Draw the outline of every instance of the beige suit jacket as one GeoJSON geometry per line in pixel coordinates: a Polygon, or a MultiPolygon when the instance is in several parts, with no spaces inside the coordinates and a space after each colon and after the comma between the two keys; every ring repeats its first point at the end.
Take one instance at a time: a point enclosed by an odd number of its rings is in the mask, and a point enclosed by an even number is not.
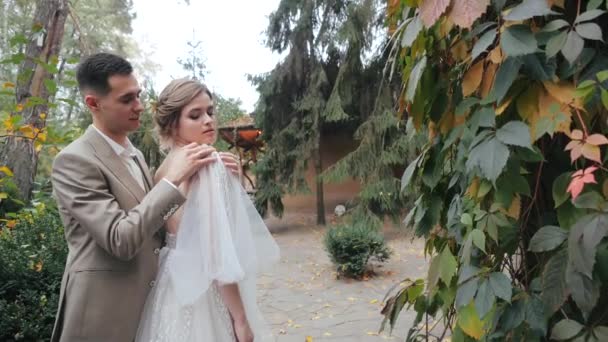
{"type": "Polygon", "coordinates": [[[135,337],[141,312],[150,288],[154,286],[161,240],[157,232],[185,200],[181,193],[167,182],[160,182],[153,188],[153,181],[143,157],[139,151],[137,158],[144,174],[146,188],[151,188],[147,193],[132,176],[108,143],[94,128],[90,127],[85,134],[63,149],[55,159],[52,172],[53,191],[65,229],[65,235],[69,249],[66,265],[61,287],[59,308],[51,341],[94,341],[131,342],[135,337]]]}

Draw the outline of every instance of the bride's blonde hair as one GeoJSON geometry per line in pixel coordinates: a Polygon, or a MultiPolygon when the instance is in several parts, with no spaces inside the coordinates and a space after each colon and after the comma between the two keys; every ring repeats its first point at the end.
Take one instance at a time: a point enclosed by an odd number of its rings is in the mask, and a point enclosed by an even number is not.
{"type": "Polygon", "coordinates": [[[195,98],[202,93],[206,93],[213,101],[213,96],[209,89],[204,84],[197,80],[188,78],[181,78],[172,81],[162,90],[154,107],[153,118],[158,137],[161,148],[165,150],[170,148],[173,144],[174,132],[178,125],[182,109],[187,105],[195,98]]]}

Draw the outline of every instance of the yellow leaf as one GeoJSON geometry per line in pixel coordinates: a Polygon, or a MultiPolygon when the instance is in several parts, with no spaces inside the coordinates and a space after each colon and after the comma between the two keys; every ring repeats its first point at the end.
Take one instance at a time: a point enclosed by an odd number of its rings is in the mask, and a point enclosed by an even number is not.
{"type": "Polygon", "coordinates": [[[439,122],[439,126],[441,134],[445,135],[449,133],[454,126],[455,119],[453,113],[444,113],[439,122]]]}
{"type": "Polygon", "coordinates": [[[329,337],[333,335],[333,334],[329,332],[325,332],[323,335],[327,337],[329,337]]]}
{"type": "Polygon", "coordinates": [[[37,137],[36,137],[38,141],[43,142],[45,142],[47,138],[47,134],[45,133],[38,133],[37,137]]]}
{"type": "Polygon", "coordinates": [[[40,117],[41,120],[45,120],[47,115],[46,113],[40,113],[39,117],[40,117]]]}
{"type": "Polygon", "coordinates": [[[35,134],[34,129],[31,125],[27,125],[20,127],[19,130],[23,135],[24,136],[28,138],[34,138],[35,134]]]}
{"type": "Polygon", "coordinates": [[[378,303],[378,300],[376,299],[374,299],[370,301],[370,304],[374,304],[378,303]]]}
{"type": "Polygon", "coordinates": [[[0,168],[0,172],[4,173],[5,175],[9,177],[13,177],[14,175],[10,168],[6,167],[8,166],[3,166],[1,167],[0,168]]]}
{"type": "Polygon", "coordinates": [[[478,340],[480,339],[484,332],[483,325],[482,321],[481,321],[472,301],[470,304],[460,310],[458,314],[458,324],[463,331],[468,335],[478,340]]]}
{"type": "Polygon", "coordinates": [[[454,59],[458,61],[462,61],[466,59],[469,56],[468,51],[468,47],[465,41],[464,40],[460,40],[452,47],[451,52],[454,59]]]}
{"type": "Polygon", "coordinates": [[[14,88],[15,86],[15,84],[11,82],[6,82],[3,84],[3,88],[14,88]]]}
{"type": "Polygon", "coordinates": [[[368,330],[367,335],[372,336],[378,336],[378,333],[377,332],[369,331],[368,330]]]}
{"type": "Polygon", "coordinates": [[[555,125],[554,132],[561,132],[566,134],[570,134],[570,128],[572,121],[572,113],[570,107],[566,104],[561,104],[543,89],[539,89],[538,106],[539,111],[537,115],[527,118],[530,125],[530,131],[533,141],[536,141],[538,125],[541,120],[550,120],[555,125]],[[563,116],[559,114],[563,112],[563,116]]]}
{"type": "Polygon", "coordinates": [[[302,328],[302,325],[300,324],[296,324],[292,327],[297,328],[302,328]]]}
{"type": "Polygon", "coordinates": [[[501,64],[504,58],[504,56],[501,48],[499,47],[501,46],[498,46],[490,52],[489,57],[490,61],[495,64],[501,64]]]}
{"type": "Polygon", "coordinates": [[[34,147],[36,152],[40,152],[42,150],[43,146],[43,144],[36,140],[35,142],[34,140],[34,147]]]}
{"type": "Polygon", "coordinates": [[[471,198],[477,198],[478,190],[479,192],[480,183],[479,179],[477,177],[473,179],[473,180],[469,186],[465,194],[471,198]]]}
{"type": "Polygon", "coordinates": [[[500,106],[497,107],[495,111],[497,116],[502,114],[509,106],[513,100],[513,97],[511,96],[501,102],[500,106]]]}
{"type": "Polygon", "coordinates": [[[531,117],[538,115],[538,97],[539,89],[537,85],[532,85],[517,98],[516,104],[518,112],[521,118],[525,120],[531,117]]]}
{"type": "Polygon", "coordinates": [[[595,161],[599,163],[601,163],[601,154],[599,146],[595,146],[587,143],[582,146],[582,155],[586,158],[590,160],[595,161]]]}
{"type": "Polygon", "coordinates": [[[483,75],[483,77],[481,87],[481,98],[483,98],[487,97],[490,92],[492,88],[498,67],[498,64],[496,64],[490,63],[487,67],[483,75]]]}
{"type": "Polygon", "coordinates": [[[17,104],[15,108],[16,113],[17,112],[21,112],[24,108],[23,104],[17,104]]]}
{"type": "Polygon", "coordinates": [[[439,37],[442,38],[446,37],[452,29],[454,27],[454,23],[447,17],[446,17],[442,19],[439,28],[439,37]]]}
{"type": "Polygon", "coordinates": [[[484,70],[484,61],[482,60],[471,67],[465,74],[462,82],[462,86],[463,96],[467,97],[476,91],[479,87],[481,83],[484,70]]]}
{"type": "Polygon", "coordinates": [[[0,192],[0,200],[8,198],[8,193],[4,192],[0,192]]]}
{"type": "Polygon", "coordinates": [[[558,83],[553,82],[549,81],[544,81],[543,84],[548,93],[555,99],[561,103],[575,107],[581,109],[583,108],[575,96],[575,88],[573,84],[568,82],[562,81],[558,83]]]}
{"type": "Polygon", "coordinates": [[[512,217],[512,218],[517,220],[519,218],[521,210],[521,200],[519,196],[520,195],[516,195],[512,201],[510,206],[507,212],[506,213],[507,216],[512,217]]]}

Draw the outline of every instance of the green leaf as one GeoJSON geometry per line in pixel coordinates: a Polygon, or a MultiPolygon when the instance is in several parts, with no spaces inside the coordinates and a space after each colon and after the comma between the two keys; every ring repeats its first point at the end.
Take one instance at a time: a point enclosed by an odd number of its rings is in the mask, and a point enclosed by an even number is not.
{"type": "Polygon", "coordinates": [[[487,50],[494,41],[496,37],[497,33],[496,29],[492,29],[483,34],[475,44],[472,50],[472,60],[474,60],[480,55],[487,50]]]}
{"type": "Polygon", "coordinates": [[[602,205],[605,201],[602,195],[595,191],[590,191],[582,194],[572,201],[575,207],[581,209],[586,209],[601,210],[602,205]]]}
{"type": "Polygon", "coordinates": [[[495,182],[502,172],[506,164],[509,157],[509,150],[506,145],[505,145],[495,138],[491,138],[481,143],[471,150],[469,157],[466,163],[467,171],[472,171],[475,167],[479,167],[483,176],[492,182],[495,182]]]}
{"type": "Polygon", "coordinates": [[[561,50],[562,53],[569,63],[573,64],[580,55],[583,50],[584,46],[584,41],[576,31],[572,30],[568,33],[567,39],[564,45],[561,50]]]}
{"type": "Polygon", "coordinates": [[[567,299],[570,293],[566,281],[565,275],[568,262],[568,255],[567,250],[565,247],[551,257],[545,266],[542,275],[542,288],[541,297],[548,311],[552,314],[560,308],[567,299]]]}
{"type": "Polygon", "coordinates": [[[608,341],[608,326],[597,326],[593,329],[593,333],[598,340],[599,341],[608,341]]]}
{"type": "Polygon", "coordinates": [[[423,23],[420,16],[416,16],[407,26],[404,32],[401,44],[402,47],[410,47],[416,39],[422,30],[423,26],[423,23]]]}
{"type": "Polygon", "coordinates": [[[510,57],[520,56],[536,52],[538,47],[538,43],[528,25],[514,25],[505,29],[501,37],[501,46],[506,55],[510,57]]]}
{"type": "Polygon", "coordinates": [[[546,335],[547,324],[545,316],[544,304],[543,303],[538,296],[534,295],[530,296],[526,302],[526,321],[532,330],[542,333],[542,335],[546,335]]]}
{"type": "Polygon", "coordinates": [[[605,109],[608,109],[608,92],[607,90],[602,88],[601,91],[601,100],[603,105],[605,109]]]}
{"type": "Polygon", "coordinates": [[[55,94],[57,91],[57,85],[55,82],[55,81],[48,79],[44,79],[44,84],[46,88],[50,94],[55,94]]]}
{"type": "Polygon", "coordinates": [[[479,125],[480,127],[484,127],[491,128],[495,126],[495,121],[496,115],[495,110],[489,107],[482,107],[477,113],[479,116],[479,125]]]}
{"type": "Polygon", "coordinates": [[[512,330],[516,328],[521,325],[525,318],[525,303],[523,299],[515,301],[510,305],[507,306],[503,314],[500,318],[502,328],[506,331],[512,330]]]}
{"type": "Polygon", "coordinates": [[[508,145],[518,146],[532,149],[532,145],[530,139],[530,131],[528,126],[524,123],[520,121],[509,121],[509,122],[496,131],[496,137],[502,142],[508,145]]]}
{"type": "Polygon", "coordinates": [[[566,282],[571,291],[572,298],[578,307],[583,313],[586,318],[588,316],[596,305],[600,295],[600,287],[598,283],[595,283],[590,279],[581,273],[571,269],[569,264],[566,273],[566,282]]]}
{"type": "Polygon", "coordinates": [[[467,213],[464,213],[461,217],[461,223],[467,226],[472,226],[473,222],[471,215],[467,213]]]}
{"type": "Polygon", "coordinates": [[[548,23],[542,28],[541,32],[551,32],[562,29],[562,28],[570,26],[570,24],[566,21],[562,19],[557,19],[548,23]]]}
{"type": "Polygon", "coordinates": [[[489,282],[494,294],[498,297],[510,303],[512,296],[512,287],[510,279],[503,273],[497,272],[492,272],[489,277],[489,282]]]}
{"type": "Polygon", "coordinates": [[[441,265],[441,255],[436,255],[432,260],[428,270],[428,274],[427,278],[428,284],[428,288],[429,292],[433,292],[434,289],[439,279],[439,269],[441,265]]]}
{"type": "Polygon", "coordinates": [[[528,250],[534,252],[543,252],[550,251],[556,248],[562,244],[568,237],[568,232],[560,227],[548,225],[541,228],[535,233],[530,242],[528,250]]]}
{"type": "Polygon", "coordinates": [[[418,156],[415,160],[410,163],[404,172],[402,176],[401,183],[401,191],[403,192],[409,185],[412,179],[417,166],[419,159],[420,161],[420,156],[418,156]]]}
{"type": "Polygon", "coordinates": [[[410,75],[406,91],[406,101],[412,101],[416,93],[417,88],[427,63],[427,58],[425,54],[421,59],[414,67],[410,75]]]}
{"type": "Polygon", "coordinates": [[[439,272],[441,280],[448,286],[449,286],[452,279],[456,274],[458,264],[447,245],[445,246],[441,254],[440,261],[439,272]]]}
{"type": "Polygon", "coordinates": [[[522,3],[512,8],[508,14],[504,16],[504,20],[517,21],[529,19],[535,16],[543,16],[555,13],[549,8],[547,1],[543,0],[524,0],[522,3]]]}
{"type": "Polygon", "coordinates": [[[464,282],[463,284],[459,285],[456,295],[455,303],[457,309],[464,306],[468,305],[472,300],[477,292],[479,280],[478,278],[473,278],[468,281],[464,282]]]}
{"type": "Polygon", "coordinates": [[[499,68],[497,72],[492,91],[494,92],[495,98],[497,103],[501,103],[504,97],[507,93],[509,89],[512,85],[516,78],[522,65],[522,63],[519,59],[515,58],[507,58],[499,68]]]}
{"type": "Polygon", "coordinates": [[[573,320],[563,319],[553,326],[551,333],[551,339],[560,340],[567,340],[572,338],[576,336],[583,329],[583,325],[573,320]]]}
{"type": "Polygon", "coordinates": [[[593,9],[595,10],[590,10],[585,12],[581,14],[576,18],[574,24],[586,21],[589,21],[594,19],[605,13],[605,11],[601,10],[593,9]]]}
{"type": "Polygon", "coordinates": [[[474,97],[470,97],[462,100],[457,106],[455,110],[455,115],[457,116],[461,116],[465,114],[467,112],[475,105],[479,103],[479,99],[478,99],[474,97]]]}
{"type": "Polygon", "coordinates": [[[474,245],[479,248],[479,249],[485,253],[486,253],[485,246],[485,235],[481,230],[477,229],[473,229],[471,232],[471,237],[474,245]]]}
{"type": "Polygon", "coordinates": [[[559,226],[565,229],[569,229],[581,218],[587,214],[586,210],[580,209],[575,208],[570,201],[567,201],[563,204],[557,208],[557,214],[558,218],[559,226]]]}
{"type": "Polygon", "coordinates": [[[491,310],[495,303],[496,299],[494,294],[491,288],[488,279],[482,281],[476,294],[475,299],[475,306],[476,310],[481,318],[484,318],[489,311],[491,310]]]}
{"type": "Polygon", "coordinates": [[[596,260],[596,252],[597,246],[604,237],[608,235],[608,214],[590,214],[580,219],[572,228],[570,232],[568,244],[569,256],[575,270],[581,273],[592,280],[593,267],[596,260]]]}
{"type": "Polygon", "coordinates": [[[566,191],[571,179],[571,172],[566,172],[557,177],[552,186],[553,199],[555,203],[555,209],[561,205],[570,197],[570,193],[566,191]]]}
{"type": "Polygon", "coordinates": [[[564,46],[567,40],[568,36],[568,32],[567,31],[563,31],[549,39],[547,43],[545,51],[547,59],[555,56],[564,46]]]}
{"type": "Polygon", "coordinates": [[[607,80],[608,80],[608,70],[603,70],[605,71],[598,72],[596,75],[596,76],[600,83],[601,81],[602,83],[607,80]]]}
{"type": "Polygon", "coordinates": [[[580,24],[575,26],[575,29],[578,34],[582,37],[588,39],[594,40],[603,41],[601,28],[596,24],[594,23],[583,23],[585,24],[580,24]]]}
{"type": "Polygon", "coordinates": [[[601,5],[604,0],[589,0],[589,1],[587,5],[587,11],[591,10],[596,9],[601,5]]]}

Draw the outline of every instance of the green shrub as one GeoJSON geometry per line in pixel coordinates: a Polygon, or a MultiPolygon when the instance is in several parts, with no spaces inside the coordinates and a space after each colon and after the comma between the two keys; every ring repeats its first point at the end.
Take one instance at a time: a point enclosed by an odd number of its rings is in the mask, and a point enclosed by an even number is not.
{"type": "Polygon", "coordinates": [[[359,278],[363,276],[368,269],[368,263],[371,259],[382,263],[389,258],[391,253],[385,242],[384,237],[376,230],[368,226],[367,225],[344,225],[331,228],[327,231],[324,241],[325,247],[329,255],[331,260],[336,265],[339,274],[349,277],[359,278]]]}
{"type": "Polygon", "coordinates": [[[16,220],[5,222],[0,229],[0,341],[48,341],[51,335],[58,303],[61,281],[67,253],[67,249],[63,233],[63,227],[56,209],[43,209],[33,213],[26,211],[21,211],[16,220]]]}

